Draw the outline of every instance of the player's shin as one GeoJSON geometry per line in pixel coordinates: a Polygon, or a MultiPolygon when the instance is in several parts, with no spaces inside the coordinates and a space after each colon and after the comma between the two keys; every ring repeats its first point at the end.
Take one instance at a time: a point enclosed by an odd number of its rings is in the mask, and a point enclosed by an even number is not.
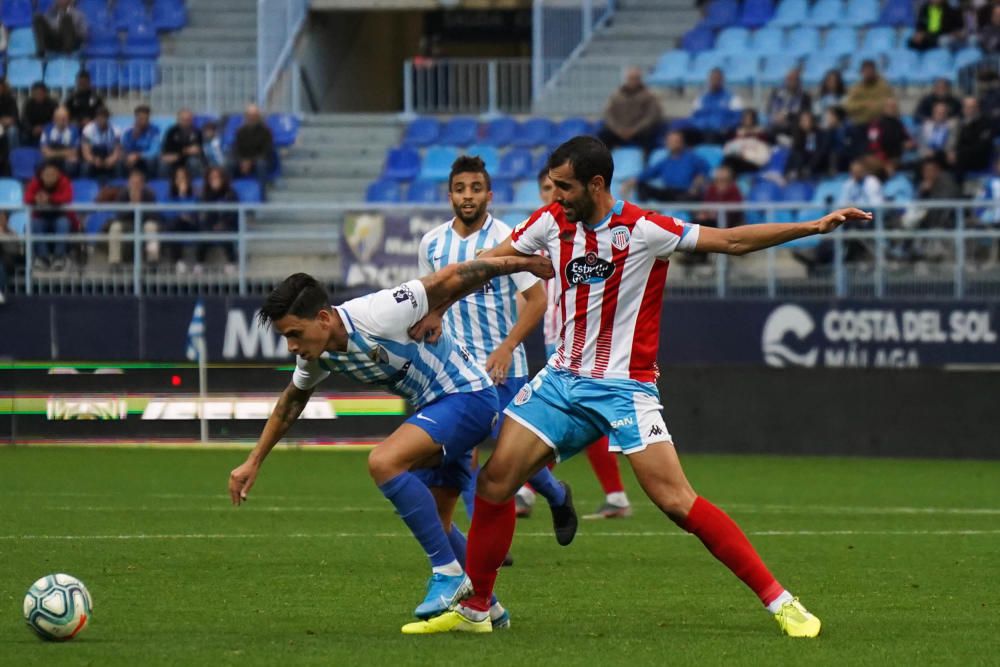
{"type": "Polygon", "coordinates": [[[432,494],[424,484],[410,472],[404,472],[378,486],[383,494],[394,506],[428,556],[434,571],[452,576],[461,574],[461,570],[438,515],[432,494]]]}
{"type": "Polygon", "coordinates": [[[542,467],[535,475],[530,478],[528,482],[536,493],[543,496],[551,506],[556,507],[563,505],[566,499],[565,489],[559,482],[547,467],[542,467]]]}
{"type": "Polygon", "coordinates": [[[466,564],[466,570],[473,584],[474,594],[462,604],[463,606],[485,613],[490,607],[490,603],[497,574],[512,543],[516,519],[514,501],[509,499],[499,503],[493,503],[477,495],[472,523],[469,533],[466,564]]]}

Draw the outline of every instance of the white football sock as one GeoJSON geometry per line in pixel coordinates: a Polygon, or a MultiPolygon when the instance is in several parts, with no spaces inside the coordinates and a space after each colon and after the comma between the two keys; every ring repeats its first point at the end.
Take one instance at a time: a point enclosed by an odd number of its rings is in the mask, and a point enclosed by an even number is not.
{"type": "Polygon", "coordinates": [[[495,621],[502,617],[505,611],[501,604],[499,602],[495,602],[489,609],[489,614],[491,621],[495,621]]]}
{"type": "Polygon", "coordinates": [[[432,572],[436,574],[442,574],[448,576],[455,576],[463,574],[463,570],[456,558],[455,560],[445,565],[432,567],[432,572]]]}
{"type": "Polygon", "coordinates": [[[606,494],[606,501],[611,504],[621,507],[625,507],[629,506],[629,502],[626,493],[623,491],[606,494]]]}
{"type": "Polygon", "coordinates": [[[516,495],[521,498],[524,503],[528,505],[533,505],[536,499],[536,495],[533,490],[526,486],[522,486],[517,492],[516,495]]]}
{"type": "Polygon", "coordinates": [[[490,617],[490,611],[479,611],[468,607],[464,605],[459,605],[458,612],[467,619],[476,622],[482,621],[490,617]]]}
{"type": "Polygon", "coordinates": [[[784,590],[777,598],[767,605],[767,611],[773,614],[777,613],[784,604],[793,600],[794,599],[791,593],[786,590],[784,590]]]}

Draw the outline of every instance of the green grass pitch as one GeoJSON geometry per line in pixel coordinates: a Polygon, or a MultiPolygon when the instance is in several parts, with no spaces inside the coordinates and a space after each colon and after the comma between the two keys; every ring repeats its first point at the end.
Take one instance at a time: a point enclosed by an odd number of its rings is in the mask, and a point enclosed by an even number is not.
{"type": "MultiPolygon", "coordinates": [[[[224,492],[228,471],[244,458],[244,452],[29,448],[0,448],[0,665],[442,665],[851,664],[997,664],[1000,653],[1000,463],[979,462],[700,456],[686,457],[687,473],[699,491],[726,509],[740,522],[776,575],[825,622],[819,640],[785,639],[751,594],[692,538],[673,526],[644,499],[630,475],[626,479],[637,510],[629,520],[584,522],[573,545],[561,549],[553,540],[546,508],[519,524],[513,550],[515,565],[500,574],[498,593],[513,615],[512,630],[491,636],[405,637],[398,631],[422,596],[428,566],[418,547],[367,477],[364,453],[276,452],[268,460],[247,507],[232,509],[224,492]],[[92,623],[78,640],[65,644],[42,643],[22,624],[21,596],[36,577],[59,570],[86,582],[96,603],[92,623]]],[[[555,469],[574,485],[580,512],[595,508],[602,495],[582,456],[555,469]]]]}

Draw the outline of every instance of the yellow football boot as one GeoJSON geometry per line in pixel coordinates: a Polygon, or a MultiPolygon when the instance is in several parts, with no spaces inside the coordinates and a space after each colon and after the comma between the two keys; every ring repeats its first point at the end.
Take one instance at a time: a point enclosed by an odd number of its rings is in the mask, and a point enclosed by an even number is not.
{"type": "Polygon", "coordinates": [[[813,638],[819,635],[821,628],[821,621],[807,610],[795,597],[790,601],[784,603],[774,617],[783,633],[791,637],[800,637],[813,638]]]}
{"type": "Polygon", "coordinates": [[[450,632],[491,633],[493,628],[489,615],[485,614],[482,620],[471,620],[457,611],[448,611],[440,615],[423,621],[408,623],[402,627],[402,634],[434,634],[450,632]]]}

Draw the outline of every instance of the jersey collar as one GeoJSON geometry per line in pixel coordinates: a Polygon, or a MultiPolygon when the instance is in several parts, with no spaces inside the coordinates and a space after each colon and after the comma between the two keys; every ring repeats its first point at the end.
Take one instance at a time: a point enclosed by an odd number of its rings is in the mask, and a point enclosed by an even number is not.
{"type": "Polygon", "coordinates": [[[480,229],[464,237],[458,234],[455,228],[455,224],[457,221],[457,217],[453,217],[451,222],[449,225],[450,230],[454,233],[460,241],[466,241],[475,237],[480,233],[488,231],[494,220],[493,215],[488,213],[486,220],[480,229]]]}
{"type": "Polygon", "coordinates": [[[609,222],[613,216],[622,214],[624,204],[624,200],[618,199],[608,214],[592,228],[596,230],[609,222]]]}

